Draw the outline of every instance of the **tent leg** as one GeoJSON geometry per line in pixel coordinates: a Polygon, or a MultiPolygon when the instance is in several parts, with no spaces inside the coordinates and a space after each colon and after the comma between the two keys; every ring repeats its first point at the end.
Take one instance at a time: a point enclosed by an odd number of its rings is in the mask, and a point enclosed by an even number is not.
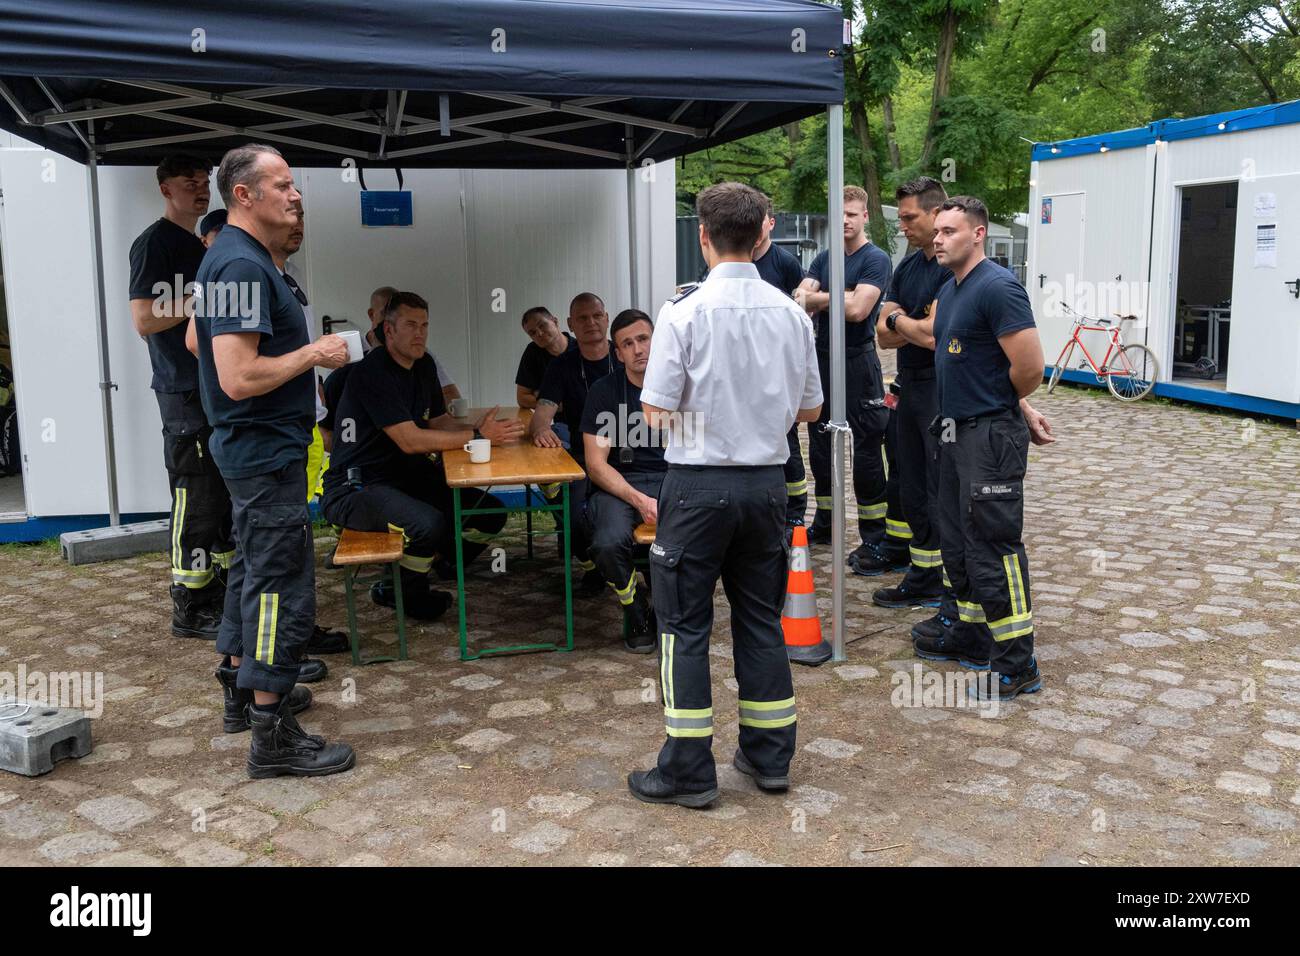
{"type": "Polygon", "coordinates": [[[830,411],[828,427],[832,433],[831,473],[833,502],[832,525],[832,661],[846,660],[844,646],[845,536],[845,436],[849,429],[846,419],[845,374],[844,270],[845,266],[843,230],[843,106],[836,104],[827,107],[828,241],[830,312],[830,411]]]}
{"type": "Polygon", "coordinates": [[[121,524],[119,506],[112,407],[112,390],[116,387],[111,378],[102,245],[102,236],[97,158],[93,147],[94,141],[93,121],[90,122],[90,145],[87,164],[90,199],[91,227],[90,233],[92,258],[95,271],[95,295],[98,330],[97,340],[107,479],[108,514],[111,528],[121,524]]]}
{"type": "Polygon", "coordinates": [[[640,308],[639,286],[638,235],[636,213],[636,192],[635,169],[633,165],[633,147],[634,143],[632,127],[626,125],[625,130],[628,163],[626,173],[626,187],[629,240],[629,280],[630,304],[632,308],[640,308]]]}

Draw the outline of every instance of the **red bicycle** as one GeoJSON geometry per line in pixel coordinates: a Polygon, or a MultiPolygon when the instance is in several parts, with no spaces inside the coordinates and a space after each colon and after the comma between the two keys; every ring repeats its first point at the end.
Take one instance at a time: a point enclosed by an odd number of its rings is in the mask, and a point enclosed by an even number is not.
{"type": "Polygon", "coordinates": [[[1096,376],[1099,384],[1104,381],[1113,396],[1123,401],[1137,401],[1151,393],[1158,375],[1158,364],[1154,353],[1143,344],[1124,344],[1122,332],[1122,323],[1136,320],[1136,316],[1115,314],[1119,323],[1105,317],[1092,319],[1079,314],[1063,302],[1062,306],[1067,313],[1074,316],[1072,335],[1064,346],[1052,370],[1047,389],[1050,394],[1059,382],[1076,346],[1082,351],[1086,361],[1079,366],[1080,370],[1090,367],[1096,376]],[[1099,366],[1079,337],[1082,331],[1108,332],[1109,346],[1099,366]]]}

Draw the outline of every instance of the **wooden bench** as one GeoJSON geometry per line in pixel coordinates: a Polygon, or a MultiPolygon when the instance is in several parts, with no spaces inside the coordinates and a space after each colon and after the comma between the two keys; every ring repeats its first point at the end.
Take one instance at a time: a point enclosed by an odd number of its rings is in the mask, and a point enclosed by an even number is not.
{"type": "Polygon", "coordinates": [[[404,538],[401,532],[365,532],[342,528],[332,562],[343,570],[353,664],[385,662],[408,659],[408,654],[400,570],[400,561],[404,548],[404,538]],[[397,635],[399,646],[399,657],[374,657],[363,660],[360,655],[360,638],[357,622],[354,583],[375,583],[370,579],[359,579],[357,569],[366,565],[382,565],[383,569],[375,581],[391,580],[394,591],[397,635]]]}
{"type": "Polygon", "coordinates": [[[638,545],[646,545],[651,544],[655,541],[656,527],[657,526],[643,523],[634,528],[634,543],[638,545]]]}

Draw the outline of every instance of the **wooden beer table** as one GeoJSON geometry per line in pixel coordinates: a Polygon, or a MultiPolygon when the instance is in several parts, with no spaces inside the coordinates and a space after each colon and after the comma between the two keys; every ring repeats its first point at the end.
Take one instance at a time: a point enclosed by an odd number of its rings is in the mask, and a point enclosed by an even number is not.
{"type": "MultiPolygon", "coordinates": [[[[521,441],[492,447],[490,462],[474,464],[463,448],[443,452],[446,480],[453,493],[459,621],[460,658],[464,661],[475,660],[489,655],[535,651],[572,651],[574,639],[571,540],[570,483],[586,478],[585,473],[564,448],[537,448],[526,435],[521,441]],[[526,512],[530,517],[528,544],[530,557],[532,552],[531,513],[536,512],[562,512],[566,631],[566,641],[563,645],[552,642],[513,645],[484,648],[470,653],[468,645],[462,530],[464,517],[476,514],[504,514],[526,512]],[[461,489],[523,484],[525,488],[525,505],[490,508],[466,508],[462,506],[461,489]],[[563,486],[561,504],[533,504],[532,484],[559,484],[563,486]]],[[[502,406],[497,415],[499,421],[517,417],[526,424],[531,418],[531,410],[502,406]]],[[[470,409],[465,419],[468,424],[477,421],[489,408],[470,409]]]]}

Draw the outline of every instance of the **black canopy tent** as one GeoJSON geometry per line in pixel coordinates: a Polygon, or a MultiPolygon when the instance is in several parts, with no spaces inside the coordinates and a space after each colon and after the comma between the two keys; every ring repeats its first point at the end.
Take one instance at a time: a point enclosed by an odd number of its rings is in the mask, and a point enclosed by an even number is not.
{"type": "MultiPolygon", "coordinates": [[[[0,0],[0,128],[88,165],[110,518],[119,524],[97,165],[152,165],[169,152],[188,149],[214,155],[251,140],[273,143],[294,166],[513,168],[623,168],[628,176],[631,288],[637,293],[633,176],[639,166],[670,159],[827,110],[830,221],[842,217],[842,17],[840,8],[808,0],[471,0],[460,2],[328,0],[226,0],[219,9],[196,10],[131,0],[0,0]]],[[[829,391],[834,447],[834,650],[843,659],[844,393],[842,377],[833,373],[829,391]]],[[[843,369],[843,234],[831,229],[832,369],[843,369]]]]}

